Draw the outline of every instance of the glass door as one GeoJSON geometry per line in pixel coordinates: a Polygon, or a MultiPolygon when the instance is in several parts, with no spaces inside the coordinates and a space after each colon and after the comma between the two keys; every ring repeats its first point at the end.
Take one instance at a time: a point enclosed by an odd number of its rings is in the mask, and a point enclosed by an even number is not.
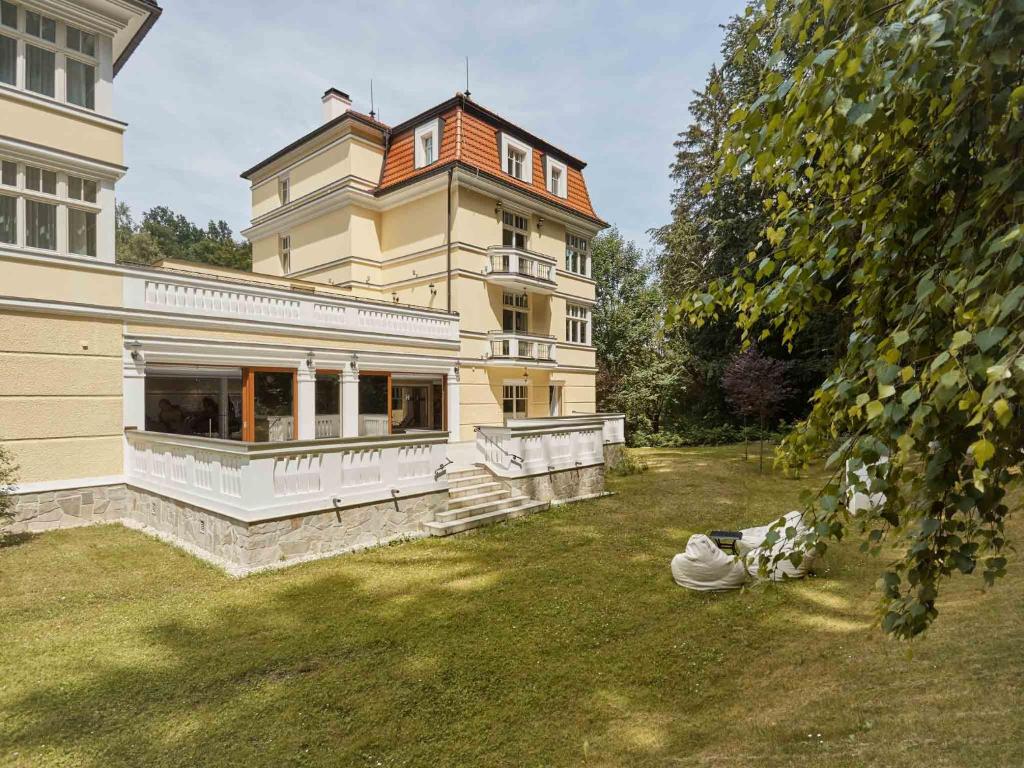
{"type": "Polygon", "coordinates": [[[245,440],[259,442],[272,442],[293,440],[296,436],[296,374],[294,370],[282,369],[247,369],[245,400],[246,409],[245,430],[245,440]]]}

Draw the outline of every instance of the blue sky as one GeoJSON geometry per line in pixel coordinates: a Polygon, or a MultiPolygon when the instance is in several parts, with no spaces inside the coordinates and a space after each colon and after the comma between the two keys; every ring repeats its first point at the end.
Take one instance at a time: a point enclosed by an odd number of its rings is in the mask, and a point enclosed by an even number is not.
{"type": "Polygon", "coordinates": [[[393,125],[445,99],[464,87],[464,56],[469,56],[473,99],[589,163],[585,173],[596,211],[630,238],[646,246],[648,229],[668,221],[673,140],[689,121],[687,107],[692,90],[701,86],[710,66],[719,60],[720,24],[744,8],[742,0],[623,3],[569,2],[550,3],[336,2],[294,0],[290,2],[165,0],[163,16],[117,78],[114,114],[129,123],[126,144],[128,175],[118,186],[118,199],[129,204],[134,214],[163,203],[203,225],[210,219],[225,219],[236,232],[249,222],[249,192],[239,173],[319,124],[321,93],[332,85],[352,95],[354,108],[368,113],[371,77],[380,119],[393,125]]]}

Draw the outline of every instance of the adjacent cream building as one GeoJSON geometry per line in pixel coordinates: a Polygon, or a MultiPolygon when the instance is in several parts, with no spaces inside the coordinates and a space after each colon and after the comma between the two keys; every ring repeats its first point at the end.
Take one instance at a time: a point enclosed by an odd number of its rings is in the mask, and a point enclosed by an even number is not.
{"type": "Polygon", "coordinates": [[[149,0],[0,0],[0,442],[19,463],[14,530],[33,531],[115,521],[149,531],[239,574],[429,533],[445,534],[545,508],[550,502],[602,494],[605,463],[623,444],[621,416],[594,414],[594,351],[591,342],[590,240],[604,225],[591,206],[580,161],[460,95],[393,128],[352,110],[348,97],[333,88],[323,95],[324,123],[243,174],[251,184],[253,271],[241,272],[180,261],[142,267],[115,262],[114,187],[125,172],[122,123],[114,117],[113,79],[162,11],[149,0]]]}

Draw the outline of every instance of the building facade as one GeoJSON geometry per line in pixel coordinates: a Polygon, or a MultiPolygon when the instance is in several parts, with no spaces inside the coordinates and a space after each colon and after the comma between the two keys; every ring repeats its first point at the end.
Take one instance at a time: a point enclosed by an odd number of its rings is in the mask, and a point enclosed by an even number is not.
{"type": "Polygon", "coordinates": [[[162,11],[149,0],[0,0],[0,410],[0,442],[19,464],[14,530],[29,532],[114,521],[149,531],[239,574],[429,533],[446,534],[602,492],[605,460],[622,442],[621,418],[594,415],[594,353],[590,343],[589,240],[603,225],[590,206],[578,161],[459,95],[394,129],[352,110],[345,95],[332,89],[324,95],[324,124],[244,174],[252,184],[254,269],[249,273],[172,260],[142,267],[115,260],[114,187],[126,172],[122,142],[126,126],[112,115],[114,77],[162,11]]]}
{"type": "MultiPolygon", "coordinates": [[[[455,440],[472,440],[475,426],[500,424],[508,417],[550,417],[595,412],[595,353],[591,341],[591,316],[596,294],[590,266],[590,240],[606,225],[593,210],[582,173],[584,163],[460,94],[392,128],[352,109],[347,94],[332,88],[323,95],[323,125],[242,174],[252,191],[252,226],[244,233],[253,243],[253,272],[329,285],[354,296],[441,309],[459,314],[461,418],[455,440]]],[[[400,382],[396,407],[422,399],[422,394],[400,382]]],[[[409,417],[403,407],[396,424],[409,417]]]]}

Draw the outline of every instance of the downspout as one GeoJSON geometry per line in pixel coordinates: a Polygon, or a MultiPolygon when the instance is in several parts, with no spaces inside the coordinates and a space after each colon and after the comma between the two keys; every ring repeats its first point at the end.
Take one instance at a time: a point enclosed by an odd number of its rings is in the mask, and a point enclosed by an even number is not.
{"type": "Polygon", "coordinates": [[[452,310],[452,245],[451,238],[452,216],[452,187],[454,170],[454,166],[448,169],[447,192],[447,215],[446,238],[446,249],[447,263],[446,278],[447,288],[446,292],[447,298],[447,310],[450,314],[452,310]]]}

